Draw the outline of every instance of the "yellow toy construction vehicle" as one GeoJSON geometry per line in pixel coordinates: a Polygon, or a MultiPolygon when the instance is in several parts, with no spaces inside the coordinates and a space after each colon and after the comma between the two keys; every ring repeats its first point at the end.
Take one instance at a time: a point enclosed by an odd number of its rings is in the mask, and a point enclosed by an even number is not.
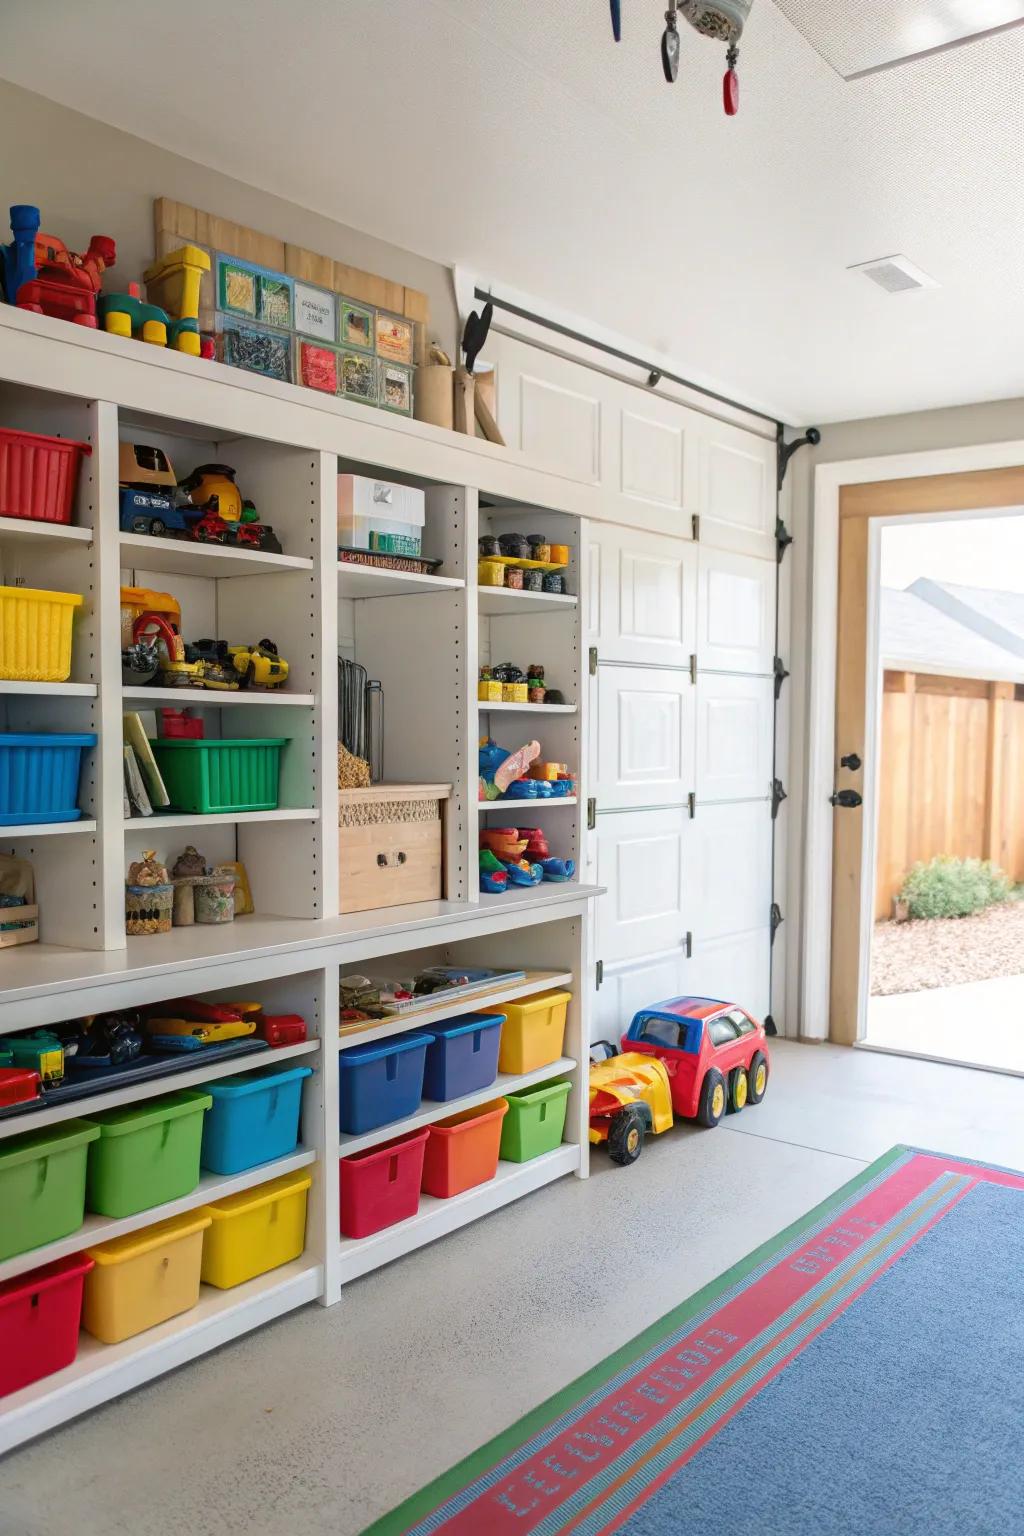
{"type": "Polygon", "coordinates": [[[235,670],[239,676],[241,687],[273,688],[283,686],[289,676],[289,663],[280,657],[276,644],[265,637],[254,646],[229,646],[228,651],[235,670]]]}
{"type": "Polygon", "coordinates": [[[637,1052],[630,1052],[592,1063],[590,1070],[590,1143],[607,1143],[610,1159],[620,1165],[632,1164],[640,1156],[646,1135],[665,1132],[673,1126],[671,1091],[667,1069],[660,1059],[637,1052]]]}

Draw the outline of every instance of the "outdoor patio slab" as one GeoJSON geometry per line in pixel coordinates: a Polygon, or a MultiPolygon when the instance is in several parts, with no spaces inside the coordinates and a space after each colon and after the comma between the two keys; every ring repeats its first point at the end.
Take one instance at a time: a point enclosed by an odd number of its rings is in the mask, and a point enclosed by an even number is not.
{"type": "Polygon", "coordinates": [[[873,1048],[902,1052],[1024,1075],[1024,973],[947,987],[869,998],[866,1044],[873,1048]]]}

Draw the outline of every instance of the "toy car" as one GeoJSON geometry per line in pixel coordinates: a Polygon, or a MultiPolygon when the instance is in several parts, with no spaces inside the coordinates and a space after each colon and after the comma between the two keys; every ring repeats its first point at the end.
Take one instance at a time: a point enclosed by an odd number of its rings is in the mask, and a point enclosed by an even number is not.
{"type": "Polygon", "coordinates": [[[43,1090],[58,1086],[62,1081],[65,1074],[64,1051],[62,1042],[58,1036],[46,1029],[38,1029],[24,1036],[7,1036],[5,1043],[12,1056],[12,1066],[37,1073],[43,1090]]]}
{"type": "Polygon", "coordinates": [[[631,1164],[640,1156],[647,1133],[662,1133],[673,1126],[672,1102],[668,1071],[661,1061],[645,1054],[629,1052],[592,1064],[590,1071],[590,1143],[607,1143],[611,1160],[621,1165],[631,1164]]]}
{"type": "Polygon", "coordinates": [[[670,1082],[673,1111],[681,1118],[695,1118],[702,1126],[715,1127],[727,1110],[737,1112],[749,1104],[759,1104],[765,1095],[770,1068],[764,1027],[741,1008],[723,1001],[698,997],[680,997],[637,1012],[621,1041],[623,1050],[662,1061],[670,1082]]]}
{"type": "Polygon", "coordinates": [[[279,654],[276,644],[265,637],[254,645],[228,646],[228,653],[241,687],[272,688],[283,686],[289,675],[289,665],[279,654]]]}

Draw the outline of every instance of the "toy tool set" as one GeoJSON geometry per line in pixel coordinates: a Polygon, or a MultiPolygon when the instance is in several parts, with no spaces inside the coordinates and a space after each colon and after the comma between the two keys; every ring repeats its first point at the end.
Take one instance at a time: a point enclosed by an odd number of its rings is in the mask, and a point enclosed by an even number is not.
{"type": "Polygon", "coordinates": [[[389,1038],[348,1047],[340,1053],[340,1126],[342,1135],[340,1231],[345,1238],[363,1238],[415,1215],[422,1195],[447,1200],[495,1177],[500,1159],[522,1163],[554,1150],[562,1140],[570,1084],[562,1078],[499,1096],[346,1155],[346,1138],[365,1137],[416,1114],[429,1103],[441,1105],[498,1087],[498,1078],[540,1071],[561,1059],[570,993],[551,992],[435,1023],[389,1038]]]}

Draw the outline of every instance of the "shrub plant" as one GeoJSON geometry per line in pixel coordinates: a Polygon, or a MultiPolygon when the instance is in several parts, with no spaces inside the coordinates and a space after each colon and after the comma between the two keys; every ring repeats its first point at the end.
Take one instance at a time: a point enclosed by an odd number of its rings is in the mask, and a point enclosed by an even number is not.
{"type": "Polygon", "coordinates": [[[910,918],[946,918],[966,916],[1010,899],[1013,889],[1011,883],[1000,869],[989,860],[965,859],[940,855],[926,863],[916,863],[905,879],[897,900],[906,903],[910,918]]]}

